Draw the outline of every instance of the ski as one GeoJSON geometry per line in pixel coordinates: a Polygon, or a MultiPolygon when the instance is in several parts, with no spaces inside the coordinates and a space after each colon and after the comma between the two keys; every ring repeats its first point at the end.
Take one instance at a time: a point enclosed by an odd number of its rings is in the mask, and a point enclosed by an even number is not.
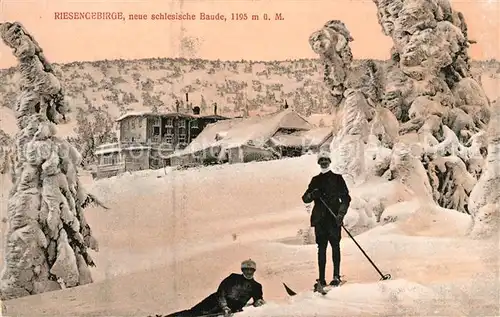
{"type": "Polygon", "coordinates": [[[283,284],[284,286],[286,291],[289,296],[294,296],[298,293],[295,292],[291,289],[284,283],[283,284]]]}
{"type": "Polygon", "coordinates": [[[332,285],[327,285],[323,287],[316,285],[315,284],[315,288],[313,290],[314,292],[318,292],[323,295],[325,295],[334,288],[340,287],[341,286],[345,284],[347,282],[344,280],[342,280],[340,284],[336,286],[332,285]]]}
{"type": "MultiPolygon", "coordinates": [[[[330,285],[328,285],[323,287],[319,284],[318,280],[315,284],[313,290],[313,292],[317,292],[323,295],[326,295],[331,289],[342,286],[343,285],[347,282],[346,280],[342,280],[340,284],[336,286],[330,285]]],[[[286,284],[283,282],[284,287],[286,291],[289,296],[294,296],[298,294],[293,290],[286,284]]]]}
{"type": "MultiPolygon", "coordinates": [[[[150,315],[146,317],[232,317],[235,315],[239,315],[238,313],[242,312],[245,310],[240,310],[233,312],[232,312],[227,316],[225,316],[223,312],[210,313],[206,314],[199,314],[193,313],[189,310],[184,310],[166,315],[157,315],[153,315],[155,316],[150,315]]],[[[248,307],[253,306],[253,305],[249,303],[244,307],[248,307]]]]}
{"type": "MultiPolygon", "coordinates": [[[[209,313],[211,314],[195,315],[189,315],[189,317],[225,317],[225,314],[223,313],[209,313]]],[[[176,316],[176,314],[172,314],[168,315],[156,315],[154,316],[150,315],[147,317],[163,317],[176,316]]],[[[231,317],[238,313],[239,312],[233,312],[235,313],[231,313],[227,316],[231,317]]],[[[183,315],[178,315],[181,316],[183,315]]],[[[187,314],[186,316],[188,316],[187,314]]]]}
{"type": "MultiPolygon", "coordinates": [[[[226,315],[223,313],[215,313],[213,314],[209,314],[197,316],[195,317],[225,317],[226,315]]],[[[237,313],[231,313],[228,315],[226,316],[230,317],[231,317],[235,315],[237,313]]]]}

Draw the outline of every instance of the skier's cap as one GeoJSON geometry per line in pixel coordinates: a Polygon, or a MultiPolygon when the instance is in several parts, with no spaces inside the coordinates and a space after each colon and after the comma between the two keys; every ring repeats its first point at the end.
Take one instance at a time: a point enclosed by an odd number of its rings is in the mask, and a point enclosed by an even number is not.
{"type": "Polygon", "coordinates": [[[256,270],[256,265],[255,261],[254,261],[250,259],[243,261],[241,264],[241,269],[252,269],[256,270]]]}
{"type": "Polygon", "coordinates": [[[318,154],[317,158],[317,162],[318,162],[322,159],[329,159],[327,160],[331,161],[330,154],[329,152],[325,151],[320,151],[318,154]]]}

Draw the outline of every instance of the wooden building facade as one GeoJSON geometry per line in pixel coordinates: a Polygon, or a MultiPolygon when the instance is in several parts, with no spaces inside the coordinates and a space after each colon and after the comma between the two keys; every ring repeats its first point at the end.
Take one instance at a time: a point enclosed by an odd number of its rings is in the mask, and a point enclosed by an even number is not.
{"type": "Polygon", "coordinates": [[[148,169],[155,169],[170,165],[168,156],[177,150],[182,150],[194,139],[198,136],[207,125],[228,118],[217,115],[217,106],[215,105],[213,115],[200,115],[200,107],[195,107],[192,114],[179,112],[160,113],[156,112],[134,112],[125,114],[116,120],[119,125],[119,143],[105,144],[97,148],[95,154],[98,159],[95,178],[100,178],[114,176],[127,171],[134,171],[148,169]]]}

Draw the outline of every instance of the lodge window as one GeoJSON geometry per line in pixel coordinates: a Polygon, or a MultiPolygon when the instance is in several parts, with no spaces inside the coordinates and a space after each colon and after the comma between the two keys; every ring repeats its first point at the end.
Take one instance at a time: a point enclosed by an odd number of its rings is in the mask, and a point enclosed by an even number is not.
{"type": "Polygon", "coordinates": [[[102,164],[105,165],[110,165],[118,163],[118,157],[114,155],[106,154],[102,156],[102,164]]]}
{"type": "Polygon", "coordinates": [[[193,128],[197,129],[199,127],[198,124],[198,120],[194,119],[196,120],[192,120],[191,123],[191,128],[193,128]]]}
{"type": "Polygon", "coordinates": [[[178,142],[181,143],[185,143],[186,141],[186,120],[180,120],[179,123],[179,127],[178,129],[179,133],[178,142]]]}
{"type": "Polygon", "coordinates": [[[173,142],[173,128],[171,127],[167,127],[165,128],[164,139],[166,143],[168,143],[172,144],[173,142]]]}
{"type": "Polygon", "coordinates": [[[186,136],[185,132],[184,134],[181,132],[180,131],[178,139],[179,143],[185,143],[186,141],[186,136]]]}
{"type": "Polygon", "coordinates": [[[131,121],[131,125],[132,129],[135,129],[135,124],[136,118],[132,118],[131,121]]]}
{"type": "Polygon", "coordinates": [[[152,133],[152,141],[155,142],[159,142],[160,140],[160,127],[161,123],[160,118],[155,117],[152,121],[153,130],[152,133]]]}
{"type": "Polygon", "coordinates": [[[164,130],[164,142],[171,144],[173,143],[173,135],[174,137],[173,128],[173,118],[166,118],[164,130]]]}

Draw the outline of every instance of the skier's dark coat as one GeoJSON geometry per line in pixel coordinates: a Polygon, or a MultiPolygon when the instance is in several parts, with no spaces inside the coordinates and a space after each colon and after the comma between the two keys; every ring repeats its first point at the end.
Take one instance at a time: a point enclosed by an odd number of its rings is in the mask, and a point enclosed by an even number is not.
{"type": "Polygon", "coordinates": [[[258,300],[263,298],[262,285],[253,279],[247,279],[241,274],[232,273],[221,282],[216,292],[211,294],[199,303],[190,309],[169,315],[166,317],[185,317],[198,316],[204,314],[223,312],[223,307],[226,306],[230,308],[232,312],[240,312],[250,299],[253,299],[254,303],[258,300]]]}
{"type": "Polygon", "coordinates": [[[241,274],[237,274],[233,273],[222,281],[216,293],[220,306],[222,307],[226,305],[233,311],[242,309],[251,298],[255,302],[260,299],[263,299],[262,285],[253,279],[247,279],[241,274]]]}
{"type": "Polygon", "coordinates": [[[310,221],[312,227],[330,227],[335,225],[336,223],[335,219],[321,201],[320,196],[334,213],[336,215],[343,219],[349,207],[351,199],[347,186],[342,176],[329,171],[325,173],[321,173],[313,177],[306,191],[302,197],[303,203],[310,203],[314,201],[314,206],[311,214],[310,221]]]}
{"type": "Polygon", "coordinates": [[[312,211],[310,222],[315,232],[316,242],[318,246],[318,257],[319,279],[322,285],[326,285],[325,277],[326,261],[326,254],[328,243],[332,246],[332,257],[334,269],[334,279],[340,278],[340,268],[341,254],[340,250],[341,230],[341,224],[350,204],[351,199],[346,183],[341,175],[328,171],[329,172],[319,174],[313,177],[306,191],[302,197],[303,203],[310,203],[314,201],[314,207],[312,211]],[[331,213],[328,209],[327,205],[331,209],[331,213]],[[338,223],[335,218],[338,218],[338,223]]]}

